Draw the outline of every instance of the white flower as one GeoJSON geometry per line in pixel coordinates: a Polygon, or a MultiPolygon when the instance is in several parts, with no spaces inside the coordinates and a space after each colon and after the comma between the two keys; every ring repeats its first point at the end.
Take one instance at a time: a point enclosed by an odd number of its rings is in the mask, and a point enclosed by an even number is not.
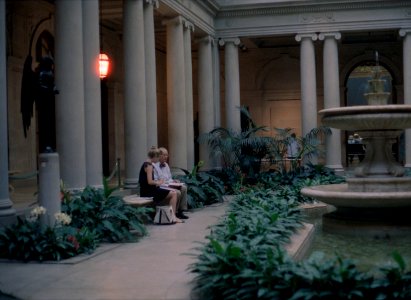
{"type": "Polygon", "coordinates": [[[64,225],[69,225],[71,222],[71,217],[68,215],[64,213],[58,212],[60,213],[55,213],[54,218],[55,216],[56,222],[56,223],[64,225]]]}
{"type": "Polygon", "coordinates": [[[42,207],[43,206],[38,206],[31,210],[30,215],[26,218],[29,222],[33,222],[37,220],[38,219],[40,215],[44,215],[46,212],[46,208],[42,207]]]}

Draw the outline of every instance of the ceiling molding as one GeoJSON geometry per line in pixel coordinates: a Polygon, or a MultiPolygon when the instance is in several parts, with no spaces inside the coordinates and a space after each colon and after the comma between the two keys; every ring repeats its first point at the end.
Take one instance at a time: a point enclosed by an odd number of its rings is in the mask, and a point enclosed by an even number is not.
{"type": "Polygon", "coordinates": [[[250,16],[273,15],[279,15],[320,12],[344,10],[375,9],[379,9],[401,7],[411,7],[411,1],[405,0],[393,0],[389,1],[383,0],[369,0],[360,1],[356,0],[336,1],[314,1],[274,1],[270,3],[262,2],[255,4],[251,3],[240,5],[229,5],[225,6],[220,4],[220,9],[216,17],[239,17],[250,16]]]}

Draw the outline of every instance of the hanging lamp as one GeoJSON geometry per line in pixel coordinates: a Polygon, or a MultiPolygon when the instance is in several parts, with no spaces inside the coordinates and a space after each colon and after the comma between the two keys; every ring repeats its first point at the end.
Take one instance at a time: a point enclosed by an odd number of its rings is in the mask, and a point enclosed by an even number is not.
{"type": "Polygon", "coordinates": [[[109,73],[110,69],[110,60],[107,54],[103,53],[100,53],[99,56],[99,75],[100,79],[103,79],[107,77],[109,73]]]}

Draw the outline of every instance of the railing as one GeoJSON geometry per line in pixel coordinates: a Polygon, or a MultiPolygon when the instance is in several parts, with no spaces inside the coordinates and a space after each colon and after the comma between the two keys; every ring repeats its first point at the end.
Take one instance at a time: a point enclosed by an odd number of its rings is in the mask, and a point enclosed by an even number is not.
{"type": "MultiPolygon", "coordinates": [[[[17,174],[17,171],[9,171],[9,180],[25,180],[33,178],[37,176],[38,174],[38,170],[36,170],[31,172],[22,174],[17,174]]],[[[120,158],[117,158],[116,162],[114,166],[113,170],[107,179],[107,181],[111,181],[116,175],[117,181],[117,186],[121,188],[121,177],[120,162],[120,158]]],[[[9,188],[10,192],[14,192],[14,187],[10,184],[9,183],[9,188]]]]}
{"type": "Polygon", "coordinates": [[[107,181],[111,181],[116,174],[117,177],[117,187],[121,187],[121,177],[120,162],[120,158],[117,158],[115,165],[112,172],[111,173],[107,179],[107,181]]]}
{"type": "MultiPolygon", "coordinates": [[[[8,176],[9,180],[25,180],[37,177],[38,173],[38,169],[34,171],[28,173],[18,174],[17,175],[17,171],[11,171],[7,172],[10,174],[8,176]]],[[[9,192],[13,192],[14,190],[15,189],[13,185],[9,183],[9,192]]]]}

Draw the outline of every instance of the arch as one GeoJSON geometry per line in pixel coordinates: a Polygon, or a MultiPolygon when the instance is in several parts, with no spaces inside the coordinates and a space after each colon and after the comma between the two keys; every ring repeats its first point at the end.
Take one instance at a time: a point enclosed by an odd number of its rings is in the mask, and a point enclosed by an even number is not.
{"type": "MultiPolygon", "coordinates": [[[[375,62],[375,54],[372,50],[366,53],[355,57],[346,63],[344,67],[341,69],[340,76],[340,82],[344,84],[342,84],[344,92],[344,96],[342,100],[342,104],[346,105],[347,101],[346,97],[347,87],[347,83],[350,75],[355,68],[361,65],[369,63],[375,62]]],[[[392,96],[395,103],[396,100],[396,92],[394,87],[402,82],[402,77],[401,73],[399,69],[392,60],[387,57],[382,53],[378,53],[380,54],[379,59],[379,64],[387,70],[390,74],[392,78],[392,85],[393,89],[392,92],[392,96]]]]}
{"type": "MultiPolygon", "coordinates": [[[[366,53],[357,56],[348,61],[345,65],[341,70],[340,75],[340,81],[342,84],[343,96],[341,100],[341,106],[347,106],[348,81],[352,72],[359,66],[364,65],[375,65],[375,51],[367,51],[366,53]]],[[[392,79],[391,83],[392,91],[392,103],[398,103],[397,94],[395,88],[398,84],[402,83],[402,75],[399,69],[393,61],[382,53],[379,51],[379,65],[383,67],[390,74],[392,79]]],[[[345,162],[347,166],[353,163],[353,157],[358,154],[353,155],[348,148],[348,142],[350,135],[352,135],[356,132],[347,131],[343,131],[342,130],[345,142],[343,147],[345,150],[345,162]]],[[[398,153],[398,148],[393,149],[393,153],[398,153]]],[[[361,162],[363,156],[359,155],[358,156],[361,162]]]]}
{"type": "Polygon", "coordinates": [[[47,56],[54,58],[54,38],[51,33],[47,30],[44,30],[39,36],[36,42],[35,47],[35,57],[37,62],[39,62],[40,61],[42,57],[47,56]]]}
{"type": "MultiPolygon", "coordinates": [[[[54,31],[53,33],[54,23],[54,16],[50,14],[49,16],[41,20],[35,25],[33,30],[31,34],[30,42],[28,52],[28,54],[35,58],[36,55],[36,45],[41,35],[45,32],[47,32],[53,37],[54,31]]],[[[53,40],[54,42],[54,37],[53,40]]]]}
{"type": "MultiPolygon", "coordinates": [[[[273,73],[279,74],[279,66],[289,66],[295,65],[299,71],[299,58],[295,57],[290,53],[283,54],[279,53],[274,57],[271,58],[265,65],[261,67],[260,71],[256,75],[255,82],[255,86],[257,90],[263,90],[266,86],[268,78],[269,79],[272,77],[273,73]]],[[[298,86],[299,85],[299,81],[297,77],[298,86]]],[[[286,69],[289,70],[290,68],[286,69]]],[[[294,81],[289,81],[292,82],[294,81]]]]}

